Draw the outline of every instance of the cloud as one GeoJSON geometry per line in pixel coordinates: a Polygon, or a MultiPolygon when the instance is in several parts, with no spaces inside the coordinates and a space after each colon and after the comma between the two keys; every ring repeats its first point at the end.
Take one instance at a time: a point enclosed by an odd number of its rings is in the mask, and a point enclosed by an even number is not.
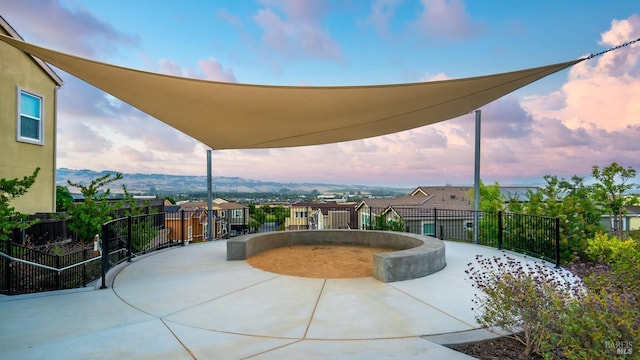
{"type": "Polygon", "coordinates": [[[536,122],[536,136],[539,140],[540,146],[547,148],[557,148],[581,146],[589,146],[593,144],[589,130],[584,128],[571,129],[557,119],[541,119],[536,122]]]}
{"type": "Polygon", "coordinates": [[[17,29],[27,40],[37,43],[45,43],[52,48],[92,58],[101,55],[109,55],[117,51],[120,46],[127,47],[137,46],[138,38],[118,31],[110,25],[87,11],[82,9],[70,9],[66,7],[58,0],[21,0],[19,1],[4,1],[2,5],[3,16],[8,16],[7,20],[12,23],[29,24],[24,28],[17,29]]]}
{"type": "Polygon", "coordinates": [[[216,18],[220,19],[230,24],[236,28],[241,28],[244,26],[242,21],[241,18],[232,14],[226,9],[218,9],[215,14],[216,18]]]}
{"type": "Polygon", "coordinates": [[[202,59],[198,60],[198,68],[182,68],[177,62],[166,59],[159,59],[159,72],[171,75],[185,77],[224,82],[237,82],[237,81],[232,69],[225,69],[214,57],[209,59],[202,59]]]}
{"type": "Polygon", "coordinates": [[[61,130],[58,131],[57,138],[58,144],[64,149],[65,153],[97,153],[110,150],[113,145],[111,141],[101,134],[100,131],[95,129],[86,123],[82,122],[74,124],[70,126],[64,121],[59,120],[59,126],[61,130]]]}
{"type": "MultiPolygon", "coordinates": [[[[590,125],[609,130],[613,130],[636,124],[640,118],[640,43],[631,45],[582,62],[572,67],[569,72],[568,80],[557,93],[529,97],[522,105],[540,117],[555,118],[562,119],[567,126],[574,129],[590,125]]],[[[611,29],[603,33],[601,44],[612,47],[640,37],[640,16],[634,14],[626,20],[613,20],[611,29]]]]}
{"type": "Polygon", "coordinates": [[[306,57],[343,61],[343,57],[340,47],[331,37],[328,31],[322,27],[322,20],[328,9],[328,3],[321,1],[272,0],[260,2],[266,7],[259,10],[254,17],[255,23],[263,30],[262,41],[265,47],[286,57],[293,58],[302,56],[306,57]]]}
{"type": "Polygon", "coordinates": [[[365,19],[364,23],[372,26],[380,36],[389,36],[389,24],[394,15],[395,9],[401,2],[400,0],[374,0],[371,5],[371,12],[365,19]]]}
{"type": "Polygon", "coordinates": [[[450,79],[446,74],[441,72],[436,74],[433,74],[426,72],[418,81],[422,82],[435,81],[449,80],[450,79]]]}
{"type": "Polygon", "coordinates": [[[125,160],[133,162],[148,162],[152,161],[156,159],[156,157],[153,152],[149,151],[141,151],[133,148],[130,146],[126,145],[119,148],[119,153],[124,156],[125,160]]]}
{"type": "Polygon", "coordinates": [[[521,107],[517,99],[510,97],[506,97],[489,104],[482,109],[481,119],[482,127],[482,134],[483,138],[519,138],[527,136],[531,134],[533,121],[532,117],[521,107]]]}
{"type": "Polygon", "coordinates": [[[424,35],[431,37],[443,39],[459,39],[473,37],[483,31],[484,26],[474,21],[466,11],[464,1],[460,0],[422,0],[423,11],[419,19],[412,26],[424,35]]]}

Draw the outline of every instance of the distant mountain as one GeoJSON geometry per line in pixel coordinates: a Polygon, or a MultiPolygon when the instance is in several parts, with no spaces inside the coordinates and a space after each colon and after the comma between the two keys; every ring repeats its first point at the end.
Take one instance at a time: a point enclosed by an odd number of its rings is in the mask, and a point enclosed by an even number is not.
{"type": "MultiPolygon", "coordinates": [[[[320,193],[329,192],[339,192],[381,190],[405,194],[411,189],[402,189],[382,187],[336,184],[304,183],[288,183],[272,182],[232,177],[215,176],[211,179],[215,192],[279,192],[285,189],[289,191],[309,191],[316,190],[320,193]]],[[[162,174],[129,174],[123,173],[123,179],[107,186],[114,193],[122,192],[122,185],[126,185],[128,191],[133,194],[180,193],[207,192],[207,176],[170,175],[162,174]]],[[[57,185],[67,186],[67,179],[74,183],[89,184],[92,180],[109,173],[113,174],[117,172],[107,170],[98,172],[90,170],[79,170],[60,168],[56,173],[57,185]]],[[[71,193],[78,191],[70,188],[71,193]]]]}

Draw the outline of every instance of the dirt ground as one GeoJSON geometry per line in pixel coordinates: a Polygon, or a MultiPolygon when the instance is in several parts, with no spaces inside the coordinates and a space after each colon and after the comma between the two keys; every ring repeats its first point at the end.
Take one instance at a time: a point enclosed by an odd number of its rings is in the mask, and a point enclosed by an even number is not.
{"type": "Polygon", "coordinates": [[[248,263],[254,267],[270,272],[293,276],[316,278],[342,278],[373,277],[373,254],[383,252],[393,251],[393,249],[358,246],[330,245],[304,245],[278,248],[259,253],[247,259],[248,263]]]}

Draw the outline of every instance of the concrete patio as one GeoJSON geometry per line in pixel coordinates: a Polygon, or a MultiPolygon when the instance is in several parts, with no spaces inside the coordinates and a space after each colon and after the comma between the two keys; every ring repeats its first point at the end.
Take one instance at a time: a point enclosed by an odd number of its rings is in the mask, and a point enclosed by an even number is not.
{"type": "Polygon", "coordinates": [[[0,298],[0,313],[4,314],[0,327],[0,358],[5,359],[250,359],[329,358],[352,359],[397,358],[408,359],[466,359],[471,358],[438,344],[458,343],[492,336],[487,331],[479,329],[471,309],[474,290],[463,272],[478,253],[485,256],[502,255],[497,249],[446,241],[447,266],[439,272],[422,278],[385,284],[373,278],[337,279],[313,279],[279,275],[253,268],[244,261],[226,261],[226,241],[217,241],[170,249],[137,258],[110,271],[107,290],[90,288],[0,298]]]}

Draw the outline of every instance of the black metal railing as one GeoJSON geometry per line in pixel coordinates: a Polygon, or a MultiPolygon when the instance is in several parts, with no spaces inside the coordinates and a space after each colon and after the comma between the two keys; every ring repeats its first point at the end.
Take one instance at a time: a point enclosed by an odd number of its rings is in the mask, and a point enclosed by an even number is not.
{"type": "MultiPolygon", "coordinates": [[[[134,256],[174,246],[184,246],[185,242],[189,240],[189,236],[193,236],[191,222],[193,213],[182,211],[178,213],[159,213],[130,216],[112,220],[102,225],[101,239],[102,259],[102,288],[106,288],[106,274],[110,268],[124,261],[130,261],[134,256]],[[190,227],[191,231],[185,231],[190,227]]],[[[201,220],[197,217],[194,221],[199,225],[201,220]]]]}
{"type": "Polygon", "coordinates": [[[90,282],[97,279],[101,274],[100,255],[88,247],[62,255],[52,255],[18,244],[7,241],[0,241],[0,292],[9,295],[29,293],[84,287],[90,282]]]}
{"type": "Polygon", "coordinates": [[[467,210],[459,210],[429,209],[410,207],[389,207],[385,208],[366,208],[364,219],[368,220],[368,225],[359,227],[382,230],[394,230],[394,226],[399,227],[403,231],[435,237],[444,240],[459,241],[473,243],[521,253],[555,263],[556,267],[560,265],[560,232],[559,219],[546,217],[502,212],[491,212],[467,210]]]}
{"type": "Polygon", "coordinates": [[[344,207],[336,208],[321,208],[310,205],[305,208],[298,206],[286,220],[284,225],[276,222],[265,222],[252,229],[252,232],[265,232],[281,230],[324,229],[362,229],[400,231],[435,237],[444,240],[467,242],[518,252],[552,262],[559,266],[560,262],[560,236],[559,219],[537,216],[500,212],[444,209],[409,206],[368,207],[364,206],[348,209],[344,207]],[[338,215],[332,218],[340,220],[332,222],[331,215],[338,215]]]}
{"type": "Polygon", "coordinates": [[[381,208],[355,207],[346,211],[344,207],[303,212],[299,211],[298,217],[291,215],[279,220],[268,218],[260,224],[247,213],[241,220],[219,214],[213,217],[213,237],[209,240],[206,210],[154,213],[120,218],[104,223],[100,235],[102,256],[96,255],[92,247],[64,255],[52,255],[23,245],[0,240],[0,293],[12,294],[46,291],[84,286],[102,276],[102,286],[106,286],[105,275],[110,268],[124,261],[130,261],[134,256],[173,246],[179,246],[188,243],[226,238],[247,233],[307,229],[364,229],[401,231],[436,237],[440,239],[473,243],[518,252],[560,264],[560,233],[559,220],[554,218],[499,212],[477,212],[470,210],[455,210],[396,206],[381,208]]]}

